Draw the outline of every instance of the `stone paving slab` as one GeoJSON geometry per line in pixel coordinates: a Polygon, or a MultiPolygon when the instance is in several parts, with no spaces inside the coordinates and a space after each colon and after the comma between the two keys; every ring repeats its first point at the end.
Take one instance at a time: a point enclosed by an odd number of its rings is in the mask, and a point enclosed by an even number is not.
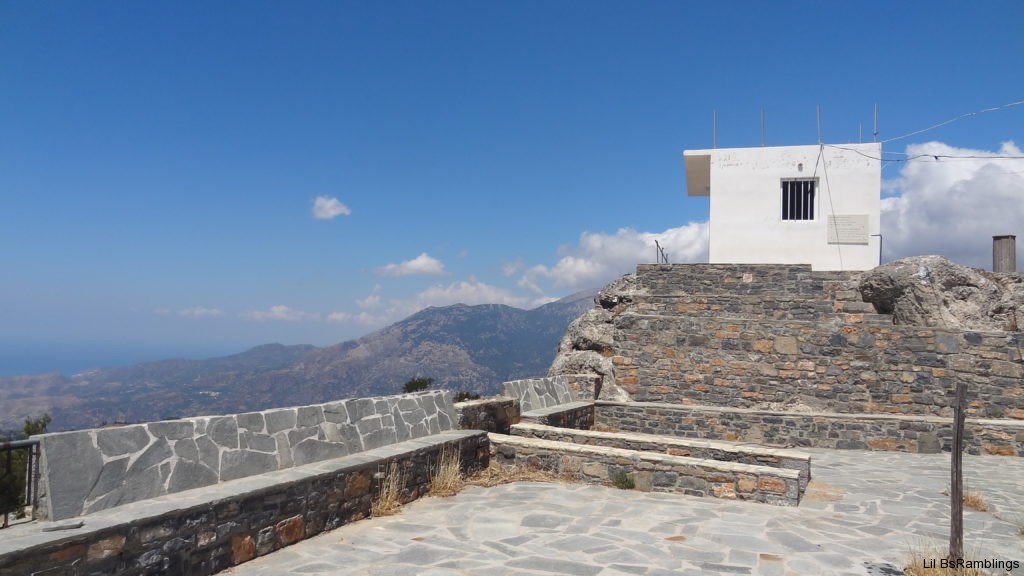
{"type": "MultiPolygon", "coordinates": [[[[425,498],[406,507],[400,514],[353,523],[223,572],[231,576],[275,576],[285,574],[363,575],[554,574],[604,575],[737,574],[895,575],[911,549],[941,548],[948,543],[949,455],[847,451],[809,450],[815,463],[815,475],[799,508],[784,508],[756,503],[641,492],[578,484],[515,483],[486,489],[472,486],[453,498],[425,498]]],[[[965,510],[966,548],[972,557],[1024,562],[1024,539],[1017,532],[1024,523],[1024,462],[1017,458],[964,455],[966,489],[980,493],[992,511],[965,510]]]]}

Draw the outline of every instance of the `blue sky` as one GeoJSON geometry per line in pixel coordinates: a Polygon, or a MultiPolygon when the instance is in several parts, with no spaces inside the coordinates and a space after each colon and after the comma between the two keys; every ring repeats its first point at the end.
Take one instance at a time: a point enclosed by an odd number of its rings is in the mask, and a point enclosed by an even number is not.
{"type": "MultiPolygon", "coordinates": [[[[528,307],[603,283],[654,256],[649,244],[660,238],[676,262],[706,258],[707,200],[686,197],[681,151],[711,146],[711,110],[717,110],[719,147],[759,146],[761,108],[766,112],[768,145],[816,143],[815,107],[821,105],[824,141],[857,142],[859,126],[870,140],[873,104],[879,104],[880,139],[885,140],[969,112],[1024,100],[1024,4],[1017,2],[820,3],[816,2],[65,2],[3,1],[0,12],[0,374],[62,370],[172,356],[209,356],[267,342],[331,344],[367,333],[427,305],[492,302],[528,307]]],[[[887,258],[927,252],[945,253],[965,263],[985,266],[992,234],[1024,234],[1024,165],[1018,160],[886,164],[887,258]]],[[[885,153],[1016,156],[1024,144],[1024,105],[978,115],[884,146],[885,153]]]]}

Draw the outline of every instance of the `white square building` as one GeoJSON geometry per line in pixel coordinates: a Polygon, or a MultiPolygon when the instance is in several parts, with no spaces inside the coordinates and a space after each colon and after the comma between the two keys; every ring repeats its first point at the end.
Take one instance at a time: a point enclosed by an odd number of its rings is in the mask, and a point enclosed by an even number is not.
{"type": "Polygon", "coordinates": [[[709,262],[744,264],[810,264],[814,270],[868,270],[880,263],[880,232],[881,144],[857,144],[691,150],[683,152],[688,196],[710,196],[709,262]]]}

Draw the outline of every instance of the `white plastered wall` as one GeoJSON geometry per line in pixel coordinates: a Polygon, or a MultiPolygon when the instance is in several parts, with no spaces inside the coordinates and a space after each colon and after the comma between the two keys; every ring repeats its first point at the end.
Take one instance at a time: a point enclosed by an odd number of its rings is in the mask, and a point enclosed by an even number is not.
{"type": "MultiPolygon", "coordinates": [[[[710,204],[710,233],[709,262],[714,263],[773,263],[810,264],[816,270],[866,270],[879,265],[880,189],[880,143],[841,145],[745,148],[686,151],[686,157],[708,156],[710,161],[710,204]],[[808,221],[782,220],[781,180],[790,178],[816,178],[815,219],[808,221]],[[867,217],[867,243],[829,243],[827,227],[830,215],[867,217]]],[[[690,190],[690,195],[704,195],[697,190],[690,190]]]]}

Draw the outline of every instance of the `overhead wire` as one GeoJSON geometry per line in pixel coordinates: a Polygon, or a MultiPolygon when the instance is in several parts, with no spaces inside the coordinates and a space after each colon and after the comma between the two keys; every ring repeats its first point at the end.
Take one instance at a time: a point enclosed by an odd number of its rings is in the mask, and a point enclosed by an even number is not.
{"type": "Polygon", "coordinates": [[[1024,104],[1024,100],[1020,100],[1002,105],[962,114],[947,120],[922,129],[913,131],[908,133],[881,141],[881,143],[886,143],[905,138],[919,134],[942,127],[962,119],[990,112],[993,112],[1024,104]]]}

